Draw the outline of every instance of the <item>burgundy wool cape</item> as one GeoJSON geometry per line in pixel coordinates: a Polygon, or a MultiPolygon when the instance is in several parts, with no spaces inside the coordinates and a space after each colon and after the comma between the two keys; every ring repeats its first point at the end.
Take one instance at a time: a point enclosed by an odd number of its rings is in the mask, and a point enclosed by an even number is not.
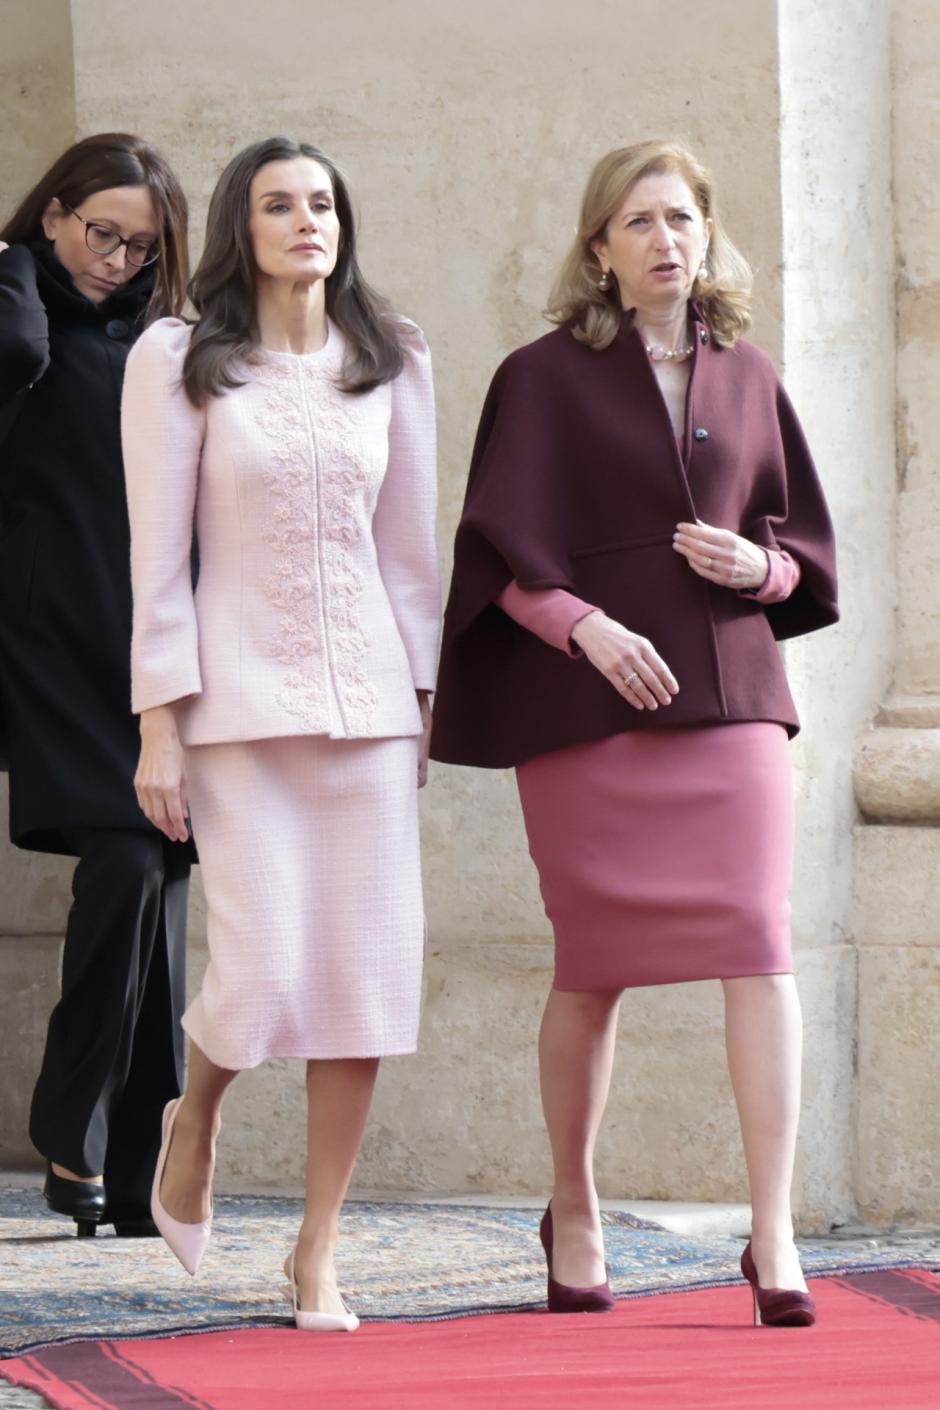
{"type": "Polygon", "coordinates": [[[780,722],[793,736],[800,727],[776,642],[825,627],[838,620],[833,529],[821,486],[801,426],[768,356],[743,339],[730,349],[719,346],[700,312],[692,308],[696,336],[686,406],[684,452],[680,452],[667,409],[630,311],[608,348],[596,352],[562,326],[512,353],[497,370],[485,401],[473,452],[464,509],[456,534],[454,569],[444,627],[430,754],[438,761],[487,767],[511,767],[545,752],[630,730],[754,721],[780,722]],[[564,588],[651,641],[681,687],[668,709],[634,711],[586,659],[571,659],[510,619],[493,601],[513,578],[524,589],[564,588]],[[700,578],[672,547],[676,524],[697,519],[789,553],[800,564],[801,581],[787,601],[770,605],[700,578]]]}

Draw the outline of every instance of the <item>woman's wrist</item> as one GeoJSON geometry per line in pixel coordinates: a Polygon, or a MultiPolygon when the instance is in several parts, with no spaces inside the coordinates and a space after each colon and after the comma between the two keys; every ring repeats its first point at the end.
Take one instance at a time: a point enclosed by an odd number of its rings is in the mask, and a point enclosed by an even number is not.
{"type": "Polygon", "coordinates": [[[762,560],[761,564],[755,563],[754,571],[751,577],[751,581],[737,589],[749,596],[753,596],[759,593],[767,582],[771,568],[769,552],[761,546],[753,545],[762,560]]]}
{"type": "Polygon", "coordinates": [[[172,705],[161,705],[141,711],[139,719],[141,736],[159,733],[163,734],[169,731],[176,733],[176,719],[172,705]]]}
{"type": "Polygon", "coordinates": [[[593,609],[580,618],[572,627],[569,634],[569,638],[575,645],[580,647],[582,644],[581,638],[585,624],[593,621],[596,624],[605,614],[599,609],[593,609]]]}

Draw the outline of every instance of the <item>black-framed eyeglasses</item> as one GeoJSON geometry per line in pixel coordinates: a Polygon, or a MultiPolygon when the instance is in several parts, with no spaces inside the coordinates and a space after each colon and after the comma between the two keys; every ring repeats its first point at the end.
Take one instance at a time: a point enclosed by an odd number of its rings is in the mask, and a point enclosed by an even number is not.
{"type": "Polygon", "coordinates": [[[156,261],[160,253],[159,243],[136,238],[125,239],[110,227],[96,222],[87,220],[64,202],[60,202],[64,210],[82,223],[87,247],[95,254],[106,255],[113,253],[121,246],[125,246],[127,262],[137,267],[144,267],[156,261]]]}

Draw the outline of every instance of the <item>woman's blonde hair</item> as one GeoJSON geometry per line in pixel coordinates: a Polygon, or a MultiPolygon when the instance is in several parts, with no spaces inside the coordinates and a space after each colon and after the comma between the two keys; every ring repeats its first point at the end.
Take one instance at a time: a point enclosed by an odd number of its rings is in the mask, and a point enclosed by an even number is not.
{"type": "Polygon", "coordinates": [[[730,347],[750,328],[752,268],[727,236],[717,212],[713,177],[683,144],[676,141],[650,140],[606,153],[593,168],[583,197],[576,237],[550,295],[546,316],[553,323],[569,324],[575,338],[600,351],[611,343],[620,325],[622,309],[616,280],[605,290],[597,286],[602,271],[591,244],[604,237],[609,220],[620,210],[629,191],[643,176],[678,172],[691,189],[704,219],[712,220],[712,232],[706,256],[706,277],[697,276],[691,294],[700,304],[718,344],[730,347]]]}

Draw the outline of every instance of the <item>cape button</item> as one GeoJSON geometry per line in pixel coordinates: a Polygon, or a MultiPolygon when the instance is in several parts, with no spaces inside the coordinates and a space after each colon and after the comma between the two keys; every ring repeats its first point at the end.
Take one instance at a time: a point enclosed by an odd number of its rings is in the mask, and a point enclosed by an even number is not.
{"type": "Polygon", "coordinates": [[[107,336],[116,340],[124,338],[130,333],[130,325],[124,320],[115,318],[108,321],[104,330],[107,336]]]}
{"type": "Polygon", "coordinates": [[[704,442],[708,440],[709,434],[706,428],[700,427],[694,430],[693,435],[696,442],[704,442]]]}

